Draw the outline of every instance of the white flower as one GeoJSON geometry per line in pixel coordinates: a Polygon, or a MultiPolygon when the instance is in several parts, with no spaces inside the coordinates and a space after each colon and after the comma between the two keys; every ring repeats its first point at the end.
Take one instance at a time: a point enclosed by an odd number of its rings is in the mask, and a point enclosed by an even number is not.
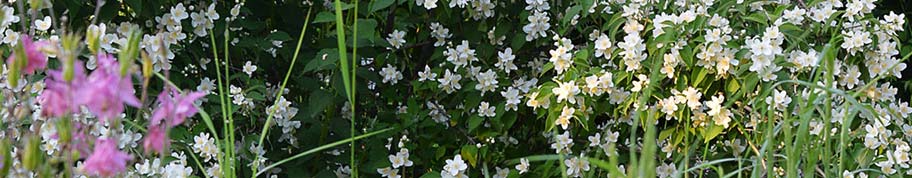
{"type": "Polygon", "coordinates": [[[495,114],[496,107],[495,106],[491,106],[488,102],[481,102],[478,109],[478,113],[480,117],[494,117],[496,116],[496,112],[495,114]]]}
{"type": "Polygon", "coordinates": [[[567,175],[571,176],[572,177],[581,177],[583,172],[585,171],[589,171],[590,170],[589,161],[581,155],[580,157],[575,157],[565,160],[564,161],[564,162],[567,167],[567,175]]]}
{"type": "Polygon", "coordinates": [[[50,17],[49,16],[45,16],[42,21],[42,19],[35,20],[35,27],[40,31],[47,31],[51,26],[52,25],[52,21],[50,17]]]}
{"type": "Polygon", "coordinates": [[[453,159],[449,159],[445,160],[446,164],[443,169],[445,170],[441,173],[445,173],[448,174],[452,176],[456,176],[459,173],[467,169],[468,167],[467,165],[461,157],[462,156],[457,154],[453,159]]]}
{"type": "Polygon", "coordinates": [[[674,112],[678,110],[678,107],[674,98],[675,97],[670,97],[663,99],[659,100],[658,105],[661,111],[667,115],[666,119],[670,119],[669,120],[673,118],[674,112]]]}
{"type": "Polygon", "coordinates": [[[565,100],[571,104],[575,104],[576,102],[576,96],[580,91],[579,87],[573,82],[572,81],[570,82],[558,82],[558,87],[556,87],[552,89],[552,93],[557,96],[557,102],[561,103],[565,100]]]}
{"type": "Polygon", "coordinates": [[[448,70],[450,69],[446,69],[444,73],[443,78],[437,79],[440,83],[439,88],[441,88],[449,94],[457,90],[461,89],[461,86],[459,82],[461,80],[462,76],[457,73],[453,73],[448,70]]]}
{"type": "Polygon", "coordinates": [[[648,85],[649,80],[647,76],[643,74],[638,74],[637,77],[638,80],[633,82],[633,86],[631,89],[632,92],[638,92],[648,85]]]}
{"type": "Polygon", "coordinates": [[[723,126],[724,128],[728,127],[731,120],[731,115],[730,111],[722,106],[724,98],[721,94],[717,96],[712,96],[712,100],[705,102],[706,107],[710,109],[706,114],[713,117],[713,122],[717,125],[723,126]]]}
{"type": "Polygon", "coordinates": [[[573,120],[574,116],[575,109],[567,106],[564,106],[559,117],[555,120],[555,125],[560,125],[563,129],[567,129],[570,123],[570,122],[572,118],[573,120]]]}
{"type": "Polygon", "coordinates": [[[459,8],[464,8],[469,3],[468,0],[452,0],[451,2],[450,0],[449,7],[454,7],[459,6],[459,8]]]}
{"type": "Polygon", "coordinates": [[[618,47],[623,50],[619,54],[622,58],[626,66],[626,70],[624,70],[629,72],[637,70],[641,68],[640,62],[644,60],[648,57],[648,54],[644,53],[646,46],[642,38],[636,33],[629,33],[624,37],[624,41],[617,44],[618,47]]]}
{"type": "Polygon", "coordinates": [[[253,65],[251,61],[247,61],[243,67],[243,72],[247,74],[251,77],[252,77],[252,73],[257,70],[258,67],[255,65],[253,65]]]}
{"type": "Polygon", "coordinates": [[[416,4],[419,6],[423,6],[424,7],[428,10],[430,10],[436,8],[437,6],[436,4],[438,0],[416,0],[416,4]]]}
{"type": "Polygon", "coordinates": [[[398,175],[398,169],[393,169],[389,167],[384,167],[386,168],[381,168],[377,169],[377,172],[383,176],[381,177],[394,178],[399,178],[402,176],[398,175]]]}
{"type": "MultiPolygon", "coordinates": [[[[526,34],[526,40],[529,41],[542,37],[547,37],[546,31],[551,28],[549,22],[550,18],[546,12],[538,11],[534,11],[532,15],[528,16],[527,20],[528,19],[530,23],[524,26],[523,30],[526,34]]],[[[458,1],[454,0],[452,1],[458,1]]],[[[529,0],[526,1],[529,2],[529,0]]],[[[531,0],[534,1],[536,0],[531,0]]]]}
{"type": "Polygon", "coordinates": [[[406,43],[406,41],[404,38],[404,37],[406,34],[406,32],[397,30],[394,30],[386,39],[389,43],[392,46],[397,49],[398,49],[406,43]]]}
{"type": "Polygon", "coordinates": [[[570,135],[569,131],[565,131],[563,134],[557,135],[554,139],[554,143],[551,144],[551,149],[555,149],[556,153],[570,153],[570,147],[572,147],[573,143],[573,141],[570,135]]]}
{"type": "Polygon", "coordinates": [[[172,161],[171,163],[166,166],[162,172],[162,177],[169,178],[183,178],[190,177],[192,174],[193,170],[190,166],[186,166],[180,161],[172,161]]]}
{"type": "Polygon", "coordinates": [[[215,3],[213,3],[209,5],[206,12],[206,16],[210,18],[208,19],[215,21],[213,20],[218,20],[220,17],[216,10],[215,9],[215,3]]]}
{"type": "Polygon", "coordinates": [[[534,9],[536,11],[545,11],[550,10],[550,8],[548,0],[526,0],[524,1],[528,4],[525,8],[525,10],[532,10],[534,9]]]}
{"type": "MultiPolygon", "coordinates": [[[[449,33],[449,29],[446,28],[436,22],[432,23],[431,23],[430,27],[432,31],[430,35],[436,39],[436,41],[434,44],[435,47],[443,46],[446,42],[446,39],[450,38],[453,35],[449,33]]],[[[432,0],[427,0],[427,1],[431,1],[432,0]]],[[[422,0],[417,0],[420,1],[422,0]]]]}
{"type": "Polygon", "coordinates": [[[498,61],[495,65],[495,67],[502,70],[509,75],[512,70],[518,70],[517,66],[513,63],[514,58],[515,60],[515,55],[513,55],[512,50],[511,48],[507,48],[502,52],[498,52],[498,61]]]}
{"type": "Polygon", "coordinates": [[[676,165],[674,164],[664,164],[656,168],[656,172],[658,177],[662,178],[671,177],[675,175],[677,171],[676,165]]]}
{"type": "Polygon", "coordinates": [[[189,17],[189,15],[187,12],[185,7],[182,3],[178,3],[178,4],[170,9],[171,15],[171,16],[175,22],[176,21],[179,22],[189,17]]]}
{"type": "Polygon", "coordinates": [[[396,85],[395,84],[399,82],[397,81],[402,79],[403,77],[400,71],[397,70],[396,67],[392,66],[389,64],[387,64],[387,67],[382,68],[380,72],[380,74],[383,78],[383,83],[391,83],[392,85],[396,85]]]}
{"type": "Polygon", "coordinates": [[[523,158],[520,159],[520,164],[518,164],[515,166],[515,170],[516,168],[518,172],[519,170],[519,174],[523,174],[523,173],[527,172],[530,166],[528,160],[529,159],[523,158]]]}
{"type": "Polygon", "coordinates": [[[688,88],[684,90],[681,94],[684,95],[680,98],[678,102],[681,103],[686,103],[688,107],[692,110],[696,110],[700,109],[701,105],[700,101],[699,100],[701,99],[702,95],[699,91],[692,87],[688,87],[688,88]]]}
{"type": "Polygon", "coordinates": [[[601,146],[601,135],[600,133],[596,133],[595,135],[587,137],[590,142],[589,146],[592,147],[596,147],[601,146]]]}
{"type": "Polygon", "coordinates": [[[841,47],[847,50],[850,54],[855,55],[855,53],[861,50],[861,48],[868,44],[874,42],[870,37],[870,33],[866,31],[860,30],[847,31],[849,32],[844,31],[845,39],[841,47]]]}
{"type": "Polygon", "coordinates": [[[495,178],[507,178],[510,172],[510,169],[506,168],[495,167],[496,171],[496,174],[492,177],[495,178]]]}
{"type": "Polygon", "coordinates": [[[612,43],[607,35],[603,34],[601,34],[597,39],[595,42],[595,47],[594,45],[595,51],[595,57],[599,57],[603,56],[607,59],[610,57],[608,53],[608,49],[612,47],[612,43]]]}
{"type": "Polygon", "coordinates": [[[413,162],[411,160],[407,160],[409,159],[409,153],[408,149],[402,148],[399,152],[394,155],[389,155],[388,157],[391,163],[393,168],[398,168],[402,166],[407,167],[413,166],[413,162]]]}
{"type": "Polygon", "coordinates": [[[505,106],[505,110],[507,111],[511,110],[515,111],[517,110],[517,106],[521,103],[520,98],[523,96],[519,95],[519,90],[518,90],[513,87],[508,87],[506,91],[502,91],[501,94],[505,99],[506,101],[505,106]]]}
{"type": "Polygon", "coordinates": [[[197,87],[197,91],[203,92],[207,94],[211,93],[215,88],[215,84],[214,81],[213,81],[207,77],[206,77],[202,79],[200,83],[197,87]]]}
{"type": "Polygon", "coordinates": [[[554,68],[558,74],[561,74],[572,66],[573,63],[572,58],[572,53],[569,51],[573,49],[573,45],[569,39],[563,38],[555,43],[556,49],[549,51],[550,55],[549,61],[553,63],[554,68]]]}
{"type": "Polygon", "coordinates": [[[496,72],[495,72],[490,69],[489,69],[485,72],[479,73],[476,77],[477,81],[478,79],[478,84],[476,84],[475,89],[481,91],[481,95],[484,96],[486,92],[492,92],[496,90],[497,88],[498,81],[497,80],[497,76],[496,72]]]}
{"type": "Polygon", "coordinates": [[[791,101],[791,99],[787,94],[785,91],[781,91],[777,89],[774,89],[773,94],[773,96],[768,96],[766,99],[766,103],[770,105],[771,108],[774,108],[780,111],[784,111],[791,101]]]}
{"type": "Polygon", "coordinates": [[[448,48],[444,53],[447,57],[447,61],[455,65],[455,71],[462,67],[469,65],[469,62],[478,60],[475,55],[475,50],[470,48],[467,41],[463,39],[462,43],[454,48],[448,48]]]}
{"type": "Polygon", "coordinates": [[[11,46],[13,46],[17,44],[19,40],[19,33],[14,31],[11,29],[6,29],[3,36],[4,36],[2,42],[11,46]]]}
{"type": "Polygon", "coordinates": [[[853,89],[856,85],[858,85],[860,81],[859,76],[860,78],[861,74],[858,68],[858,66],[854,65],[853,65],[849,67],[847,71],[843,73],[841,73],[839,84],[845,86],[849,89],[853,89]]]}
{"type": "Polygon", "coordinates": [[[425,69],[426,70],[418,72],[419,80],[419,81],[423,81],[427,80],[434,81],[437,76],[437,74],[432,72],[429,66],[428,67],[426,64],[425,69]]]}

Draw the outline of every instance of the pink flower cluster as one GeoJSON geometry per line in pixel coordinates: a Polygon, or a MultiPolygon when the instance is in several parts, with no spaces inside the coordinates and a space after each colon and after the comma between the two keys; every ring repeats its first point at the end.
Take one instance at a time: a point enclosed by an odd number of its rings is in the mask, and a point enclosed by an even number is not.
{"type": "Polygon", "coordinates": [[[161,92],[158,97],[159,105],[154,111],[148,127],[148,134],[143,143],[144,146],[147,151],[155,151],[161,153],[170,141],[165,134],[167,130],[184,122],[186,118],[190,117],[196,114],[198,111],[193,102],[206,95],[204,92],[191,92],[183,95],[178,92],[178,90],[171,87],[165,87],[164,91],[161,92]]]}
{"type": "MultiPolygon", "coordinates": [[[[26,64],[22,70],[23,73],[28,74],[34,74],[36,70],[43,69],[47,67],[48,57],[40,50],[49,44],[45,41],[33,41],[31,36],[27,35],[22,35],[20,38],[20,42],[24,50],[27,60],[25,60],[26,64]]],[[[12,64],[16,59],[16,55],[11,55],[7,60],[7,64],[12,64]]]]}
{"type": "Polygon", "coordinates": [[[84,106],[104,122],[117,117],[125,110],[124,104],[136,107],[140,107],[140,101],[134,94],[133,84],[132,79],[128,76],[121,76],[119,72],[120,68],[119,63],[111,55],[100,53],[96,56],[98,68],[90,74],[86,76],[81,64],[74,65],[72,80],[68,81],[64,80],[62,69],[48,71],[49,77],[45,79],[46,88],[39,97],[39,103],[44,107],[43,113],[48,116],[60,117],[75,111],[81,106],[84,106]]]}
{"type": "Polygon", "coordinates": [[[96,141],[95,148],[91,156],[86,159],[83,169],[90,175],[106,177],[110,177],[126,170],[126,162],[132,159],[130,155],[117,149],[115,142],[116,140],[100,139],[96,141]]]}

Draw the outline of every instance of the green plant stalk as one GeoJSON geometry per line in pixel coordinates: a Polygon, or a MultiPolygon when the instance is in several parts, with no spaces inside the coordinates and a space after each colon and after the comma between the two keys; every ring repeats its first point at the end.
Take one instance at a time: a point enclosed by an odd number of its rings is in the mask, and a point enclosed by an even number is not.
{"type": "MultiPolygon", "coordinates": [[[[286,86],[289,77],[296,63],[296,60],[299,54],[302,44],[304,35],[306,34],[306,30],[309,24],[309,16],[310,18],[312,8],[308,8],[307,14],[305,18],[305,22],[301,30],[299,37],[292,60],[289,68],[287,71],[280,88],[279,89],[275,98],[274,105],[278,103],[278,98],[283,95],[284,89],[286,86]]],[[[274,113],[269,113],[266,122],[266,124],[261,131],[260,136],[258,141],[258,145],[263,145],[263,143],[270,127],[270,123],[273,121],[274,113]]],[[[252,172],[256,172],[257,167],[252,167],[252,172]]]]}
{"type": "MultiPolygon", "coordinates": [[[[215,62],[215,68],[217,73],[217,77],[219,94],[220,106],[223,123],[223,132],[227,126],[227,122],[223,122],[227,119],[227,112],[226,105],[231,103],[226,102],[225,84],[222,80],[222,76],[218,66],[219,66],[220,61],[218,57],[218,52],[213,31],[209,28],[210,42],[212,47],[213,55],[215,62]]],[[[220,168],[224,176],[233,175],[233,172],[229,171],[229,166],[234,162],[226,164],[225,158],[227,160],[229,149],[222,146],[223,152],[220,156],[223,159],[219,159],[220,165],[222,165],[220,168]]],[[[227,136],[221,141],[224,141],[226,146],[229,141],[227,136]]]]}
{"type": "MultiPolygon", "coordinates": [[[[337,37],[337,41],[340,63],[341,63],[340,67],[342,73],[345,90],[348,99],[351,106],[350,108],[352,116],[350,123],[352,129],[351,130],[350,136],[354,137],[356,133],[353,131],[355,119],[354,117],[355,109],[354,93],[352,73],[348,59],[346,52],[345,35],[344,22],[342,16],[341,0],[335,0],[334,6],[335,8],[335,16],[337,37]]],[[[351,148],[350,157],[350,162],[352,170],[352,177],[357,178],[358,176],[357,165],[354,158],[355,154],[354,150],[355,144],[355,140],[351,138],[350,143],[351,148]]],[[[354,15],[357,16],[357,11],[354,15]]],[[[356,63],[351,65],[357,65],[356,63]]]]}
{"type": "MultiPolygon", "coordinates": [[[[228,134],[226,136],[230,142],[227,145],[228,149],[227,153],[229,161],[233,164],[230,164],[229,171],[234,172],[236,168],[233,163],[235,162],[236,157],[234,152],[235,148],[234,144],[236,139],[234,135],[235,128],[232,109],[232,105],[228,103],[227,108],[228,112],[228,134]]],[[[230,85],[231,80],[229,70],[230,65],[229,52],[230,26],[230,21],[226,21],[224,36],[224,51],[223,49],[225,63],[224,67],[225,73],[226,85],[230,85]]],[[[237,175],[231,174],[229,178],[235,177],[237,175]]]]}
{"type": "MultiPolygon", "coordinates": [[[[358,4],[359,0],[355,0],[354,7],[353,29],[352,32],[353,37],[352,40],[353,45],[352,62],[352,66],[350,82],[351,82],[350,86],[349,95],[350,102],[351,111],[350,109],[351,115],[350,130],[351,136],[354,136],[356,131],[355,128],[356,115],[355,114],[355,101],[356,83],[357,65],[358,67],[357,58],[357,51],[358,47],[357,45],[358,37],[357,39],[358,19],[358,4]]],[[[354,164],[355,158],[355,141],[356,140],[352,139],[350,145],[350,162],[354,164]]],[[[353,172],[353,177],[357,178],[358,174],[353,172]]]]}

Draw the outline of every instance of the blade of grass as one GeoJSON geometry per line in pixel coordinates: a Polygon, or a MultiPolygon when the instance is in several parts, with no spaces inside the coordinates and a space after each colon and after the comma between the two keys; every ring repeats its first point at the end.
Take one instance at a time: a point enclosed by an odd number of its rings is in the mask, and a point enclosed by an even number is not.
{"type": "MultiPolygon", "coordinates": [[[[303,152],[299,153],[295,155],[279,161],[266,167],[255,174],[253,177],[259,176],[260,175],[271,169],[295,159],[311,154],[327,149],[344,144],[348,143],[352,140],[357,140],[362,139],[393,130],[398,128],[389,128],[380,130],[350,138],[323,145],[303,152]]],[[[354,168],[353,171],[357,171],[354,168]]]]}
{"type": "MultiPolygon", "coordinates": [[[[276,95],[273,105],[277,104],[279,96],[282,96],[288,80],[293,69],[296,63],[296,58],[297,60],[302,44],[304,35],[306,34],[306,30],[310,22],[309,16],[310,18],[312,8],[308,8],[308,11],[306,16],[304,25],[302,27],[292,60],[288,70],[287,71],[282,83],[276,95]]],[[[263,143],[270,127],[275,113],[269,113],[267,118],[266,123],[261,131],[260,136],[258,141],[258,145],[263,145],[263,143]]],[[[252,167],[252,171],[256,171],[257,167],[252,167]]]]}

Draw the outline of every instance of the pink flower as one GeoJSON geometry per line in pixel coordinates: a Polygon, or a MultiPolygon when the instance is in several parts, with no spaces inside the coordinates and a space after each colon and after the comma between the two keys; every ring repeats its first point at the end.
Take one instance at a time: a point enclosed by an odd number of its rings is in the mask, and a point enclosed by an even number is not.
{"type": "Polygon", "coordinates": [[[183,123],[185,119],[194,115],[198,112],[197,107],[192,103],[207,94],[200,92],[193,92],[182,95],[175,89],[171,87],[166,87],[158,97],[160,103],[158,108],[155,109],[152,116],[151,124],[160,124],[164,118],[170,128],[183,123]]]}
{"type": "MultiPolygon", "coordinates": [[[[28,35],[23,35],[20,37],[24,50],[26,58],[27,56],[26,64],[22,70],[22,73],[27,74],[32,74],[38,69],[43,69],[47,66],[48,58],[40,49],[49,44],[44,41],[40,41],[36,42],[32,41],[32,37],[28,35]]],[[[7,64],[12,64],[15,59],[15,54],[10,56],[7,60],[7,64]]]]}
{"type": "Polygon", "coordinates": [[[76,61],[75,66],[77,66],[73,72],[73,79],[69,82],[65,81],[63,75],[64,75],[62,70],[49,70],[48,73],[49,77],[45,78],[46,87],[37,98],[42,107],[42,112],[45,116],[60,117],[65,115],[74,111],[78,111],[79,107],[74,101],[74,92],[81,87],[86,79],[84,72],[83,65],[81,62],[76,61]]]}
{"type": "Polygon", "coordinates": [[[141,106],[140,102],[134,94],[132,79],[128,76],[120,76],[119,71],[120,69],[118,63],[110,55],[99,53],[97,57],[98,68],[89,75],[86,82],[86,86],[82,87],[75,97],[78,104],[84,104],[94,114],[105,121],[119,116],[124,110],[124,104],[136,107],[141,106]]]}
{"type": "Polygon", "coordinates": [[[160,125],[154,125],[150,124],[148,128],[148,132],[143,142],[143,145],[146,151],[154,151],[159,153],[163,153],[165,146],[171,141],[165,136],[165,132],[160,125]]]}
{"type": "Polygon", "coordinates": [[[83,169],[90,175],[110,177],[126,170],[127,161],[131,160],[131,156],[117,149],[114,140],[101,139],[96,142],[93,154],[85,161],[83,169]]]}

